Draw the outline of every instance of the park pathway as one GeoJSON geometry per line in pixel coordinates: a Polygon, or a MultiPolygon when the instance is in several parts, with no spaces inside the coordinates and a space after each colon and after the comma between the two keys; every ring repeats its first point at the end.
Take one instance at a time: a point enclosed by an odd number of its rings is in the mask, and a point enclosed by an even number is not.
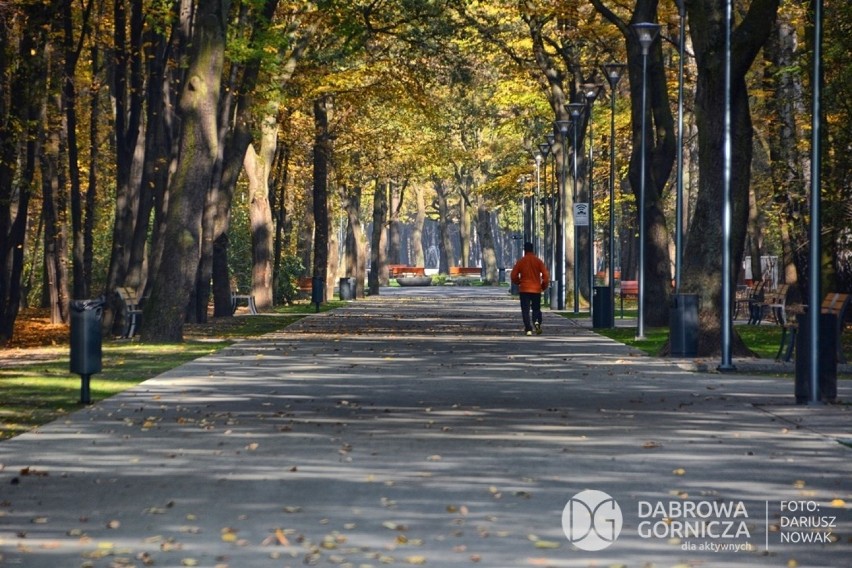
{"type": "MultiPolygon", "coordinates": [[[[644,357],[569,320],[546,312],[544,336],[524,337],[516,304],[503,289],[460,288],[383,289],[381,296],[307,318],[286,329],[189,363],[32,433],[0,443],[0,565],[32,568],[171,567],[250,568],[314,566],[555,567],[620,566],[848,566],[852,553],[852,449],[838,442],[852,438],[850,405],[795,407],[791,381],[761,376],[690,372],[669,361],[644,357]],[[563,508],[573,498],[568,527],[573,545],[563,530],[563,508]]],[[[840,398],[850,400],[850,381],[840,381],[840,398]]]]}

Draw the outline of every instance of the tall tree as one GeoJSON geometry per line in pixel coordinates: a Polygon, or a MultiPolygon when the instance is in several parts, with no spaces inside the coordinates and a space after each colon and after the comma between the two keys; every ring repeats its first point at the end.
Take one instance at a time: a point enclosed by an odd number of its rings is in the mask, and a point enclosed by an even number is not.
{"type": "MultiPolygon", "coordinates": [[[[312,272],[314,283],[328,281],[328,256],[330,220],[330,215],[328,205],[328,187],[329,165],[332,149],[332,137],[329,127],[329,118],[332,108],[332,97],[328,95],[322,95],[314,101],[314,117],[315,129],[313,151],[313,188],[314,250],[312,272]]],[[[331,297],[326,289],[323,297],[331,297]]]]}
{"type": "Polygon", "coordinates": [[[663,326],[668,324],[668,298],[671,291],[672,267],[669,252],[669,234],[664,209],[666,190],[676,155],[676,137],[669,98],[662,41],[658,38],[652,45],[647,56],[647,74],[643,78],[643,55],[637,35],[631,28],[631,24],[657,21],[658,0],[636,0],[633,10],[628,19],[621,17],[601,0],[591,0],[596,9],[619,30],[625,40],[630,81],[633,139],[629,178],[636,203],[640,204],[644,187],[645,260],[644,273],[644,299],[655,299],[645,303],[645,318],[648,325],[663,326]],[[647,92],[647,108],[642,108],[642,88],[647,92]],[[641,164],[643,150],[646,167],[643,181],[641,164]],[[646,124],[644,141],[641,127],[643,116],[646,124]]]}
{"type": "MultiPolygon", "coordinates": [[[[696,207],[684,255],[683,289],[699,294],[700,310],[699,355],[712,355],[720,352],[721,344],[722,264],[722,208],[725,167],[723,150],[725,139],[725,4],[711,0],[687,0],[686,5],[698,71],[695,103],[698,132],[700,178],[696,207]]],[[[776,16],[779,0],[753,0],[733,29],[731,48],[731,79],[730,102],[732,135],[730,185],[732,203],[731,218],[731,241],[733,266],[740,266],[747,225],[753,130],[746,76],[755,58],[768,38],[776,16]]],[[[743,344],[735,337],[735,351],[743,351],[743,344]]]]}
{"type": "Polygon", "coordinates": [[[203,209],[218,150],[218,134],[217,115],[224,55],[227,17],[229,1],[202,1],[196,8],[187,78],[179,98],[178,111],[182,124],[179,161],[169,187],[169,204],[164,239],[170,244],[164,250],[158,273],[154,277],[150,299],[145,306],[141,338],[146,341],[182,341],[184,316],[196,282],[202,233],[201,224],[203,209]]]}
{"type": "Polygon", "coordinates": [[[0,346],[6,345],[13,337],[14,327],[21,303],[21,280],[24,264],[24,250],[30,200],[34,191],[38,153],[38,131],[40,127],[46,86],[47,67],[45,49],[51,19],[58,9],[58,2],[36,2],[0,11],[0,79],[3,89],[9,95],[0,97],[0,346]]]}

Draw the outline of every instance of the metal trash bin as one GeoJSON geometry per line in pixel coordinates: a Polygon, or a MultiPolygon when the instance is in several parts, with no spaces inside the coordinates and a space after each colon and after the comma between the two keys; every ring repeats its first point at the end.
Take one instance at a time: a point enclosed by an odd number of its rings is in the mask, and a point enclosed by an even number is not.
{"type": "Polygon", "coordinates": [[[593,288],[592,305],[592,326],[597,329],[613,327],[614,321],[612,305],[612,288],[608,286],[596,286],[593,288]]]}
{"type": "MultiPolygon", "coordinates": [[[[819,322],[820,342],[818,349],[818,355],[820,362],[817,395],[820,402],[833,402],[837,398],[838,328],[836,315],[829,313],[821,313],[819,322]]],[[[810,399],[811,384],[810,379],[810,318],[808,314],[801,314],[797,316],[798,330],[796,341],[795,372],[795,398],[797,404],[806,404],[810,399]]]]}
{"type": "Polygon", "coordinates": [[[319,312],[320,306],[324,300],[325,284],[323,278],[318,276],[312,276],[311,303],[315,304],[317,313],[319,312]]]}
{"type": "Polygon", "coordinates": [[[101,297],[96,299],[80,300],[72,300],[70,304],[70,372],[81,375],[81,403],[90,405],[91,401],[89,382],[91,375],[100,372],[102,368],[102,342],[101,321],[105,299],[101,297]]]}
{"type": "Polygon", "coordinates": [[[355,300],[356,290],[356,283],[355,278],[349,277],[339,278],[339,297],[341,301],[348,301],[355,300]]]}
{"type": "Polygon", "coordinates": [[[498,283],[502,284],[506,282],[506,268],[498,268],[498,283]]]}
{"type": "Polygon", "coordinates": [[[698,294],[673,294],[669,313],[671,357],[693,357],[697,355],[698,347],[698,294]]]}

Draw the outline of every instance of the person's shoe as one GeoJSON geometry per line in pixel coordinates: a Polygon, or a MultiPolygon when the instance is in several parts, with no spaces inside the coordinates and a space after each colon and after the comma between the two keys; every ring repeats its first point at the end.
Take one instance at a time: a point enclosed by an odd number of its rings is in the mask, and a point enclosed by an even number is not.
{"type": "Polygon", "coordinates": [[[542,334],[542,330],[541,323],[539,322],[535,322],[534,325],[536,334],[539,335],[541,335],[542,334]]]}
{"type": "Polygon", "coordinates": [[[526,336],[532,336],[532,331],[530,330],[528,330],[525,332],[526,336]]]}

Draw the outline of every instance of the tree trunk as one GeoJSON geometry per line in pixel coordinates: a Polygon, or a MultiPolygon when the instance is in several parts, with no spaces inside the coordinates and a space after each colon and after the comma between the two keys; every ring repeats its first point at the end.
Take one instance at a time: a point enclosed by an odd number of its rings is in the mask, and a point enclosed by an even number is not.
{"type": "Polygon", "coordinates": [[[436,193],[440,239],[439,240],[439,251],[440,257],[439,268],[439,272],[443,274],[449,274],[449,268],[457,266],[456,262],[454,249],[450,234],[451,219],[447,193],[443,180],[433,178],[433,185],[436,193]]]}
{"type": "MultiPolygon", "coordinates": [[[[687,2],[691,33],[697,61],[696,118],[699,136],[699,167],[701,175],[695,213],[685,251],[683,268],[684,290],[698,294],[700,310],[699,356],[711,356],[721,353],[722,275],[722,211],[724,175],[725,169],[723,161],[725,105],[724,54],[724,7],[720,2],[687,2]]],[[[731,76],[731,127],[732,131],[731,166],[731,239],[733,267],[741,263],[748,213],[748,195],[752,150],[752,127],[745,76],[759,50],[767,39],[778,7],[778,0],[755,0],[733,34],[731,76]]],[[[734,333],[734,352],[747,354],[748,350],[734,333]]]]}
{"type": "Polygon", "coordinates": [[[201,223],[204,206],[218,149],[217,112],[224,55],[227,6],[228,2],[207,2],[199,4],[187,77],[179,102],[178,112],[182,120],[180,159],[170,185],[168,214],[164,237],[169,246],[164,248],[161,266],[154,279],[150,299],[145,305],[141,336],[144,341],[182,341],[185,312],[196,282],[201,242],[201,223]]]}
{"type": "Polygon", "coordinates": [[[491,222],[491,213],[482,196],[478,196],[476,212],[476,228],[480,244],[482,261],[485,272],[484,283],[490,285],[498,285],[498,264],[491,222]]]}
{"type": "Polygon", "coordinates": [[[252,237],[252,291],[258,309],[268,309],[272,307],[273,245],[274,227],[269,199],[270,191],[269,183],[272,165],[275,155],[277,142],[278,126],[273,117],[268,117],[263,121],[260,154],[256,153],[253,147],[249,146],[244,161],[245,169],[249,182],[250,208],[250,221],[252,237]]]}
{"type": "Polygon", "coordinates": [[[416,212],[414,224],[412,228],[411,238],[412,264],[415,266],[421,266],[425,267],[425,255],[422,240],[426,217],[426,211],[424,191],[419,184],[414,187],[416,206],[416,212]]]}
{"type": "Polygon", "coordinates": [[[460,265],[466,267],[470,265],[471,251],[472,229],[470,215],[466,198],[467,190],[461,196],[459,202],[459,222],[460,244],[460,265]]]}
{"type": "Polygon", "coordinates": [[[377,180],[375,186],[373,201],[371,248],[371,257],[368,287],[370,295],[378,295],[380,286],[388,284],[388,275],[386,251],[387,247],[385,226],[387,217],[388,204],[386,187],[377,180]]]}
{"type": "MultiPolygon", "coordinates": [[[[73,288],[72,297],[77,298],[85,298],[89,296],[88,284],[91,276],[85,273],[85,249],[83,225],[83,209],[81,195],[81,175],[79,163],[79,151],[77,137],[77,94],[74,80],[78,58],[73,32],[72,2],[64,2],[62,12],[63,28],[64,74],[62,85],[63,100],[62,104],[65,114],[64,136],[67,144],[72,234],[72,254],[73,288]]],[[[91,3],[83,15],[82,29],[88,29],[88,19],[91,3]]]]}
{"type": "Polygon", "coordinates": [[[633,148],[629,169],[629,178],[638,208],[644,203],[644,296],[645,320],[648,326],[668,326],[669,295],[672,289],[672,265],[669,253],[669,233],[664,212],[665,190],[676,156],[676,141],[674,123],[669,102],[666,72],[661,40],[654,41],[647,56],[647,74],[643,78],[643,57],[638,38],[629,24],[637,22],[656,22],[658,0],[637,0],[629,22],[624,21],[604,5],[602,0],[591,0],[596,9],[618,28],[626,42],[631,96],[631,115],[633,131],[633,148]],[[645,175],[643,181],[641,164],[643,148],[645,156],[645,175]],[[642,89],[646,89],[647,108],[643,109],[642,89]],[[646,126],[644,142],[642,138],[643,114],[646,126]]]}
{"type": "Polygon", "coordinates": [[[314,251],[312,271],[313,278],[323,282],[327,282],[328,269],[329,237],[328,182],[328,170],[331,153],[331,139],[329,131],[329,116],[331,109],[332,101],[330,96],[326,95],[314,101],[314,114],[315,134],[313,158],[313,209],[314,231],[313,247],[314,251]]]}
{"type": "Polygon", "coordinates": [[[343,187],[343,205],[347,218],[347,224],[345,246],[345,276],[355,278],[356,282],[355,295],[360,298],[364,296],[364,278],[366,271],[366,264],[364,256],[365,251],[363,230],[360,219],[361,198],[362,190],[361,185],[355,185],[351,187],[343,187]]]}
{"type": "Polygon", "coordinates": [[[402,202],[402,189],[399,183],[391,180],[390,187],[390,195],[388,233],[388,263],[393,264],[402,264],[401,247],[402,236],[401,234],[400,209],[402,202]]]}
{"type": "Polygon", "coordinates": [[[114,23],[111,91],[113,96],[115,115],[114,125],[115,133],[116,164],[115,181],[116,186],[115,215],[112,238],[112,248],[107,277],[107,290],[111,291],[124,282],[130,259],[130,251],[138,208],[141,168],[144,158],[141,148],[142,114],[145,91],[142,73],[142,60],[145,52],[142,48],[143,14],[141,2],[131,3],[130,36],[129,41],[125,0],[114,0],[114,23]]]}
{"type": "Polygon", "coordinates": [[[797,48],[798,40],[795,27],[789,19],[790,15],[785,13],[777,22],[764,49],[765,56],[771,63],[765,79],[767,89],[775,95],[767,98],[767,104],[776,119],[771,123],[777,125],[776,132],[769,137],[772,183],[775,193],[775,201],[782,212],[780,216],[782,244],[782,260],[785,282],[795,289],[796,297],[802,298],[804,292],[799,287],[797,260],[793,243],[804,243],[808,241],[807,226],[802,220],[801,212],[807,209],[806,197],[808,193],[804,173],[808,166],[798,146],[802,136],[796,116],[807,116],[808,112],[804,107],[804,95],[800,74],[795,71],[799,56],[797,48]]]}
{"type": "MultiPolygon", "coordinates": [[[[51,324],[68,323],[70,309],[68,290],[67,186],[63,168],[65,152],[61,133],[63,129],[61,91],[63,81],[61,77],[62,68],[53,62],[49,66],[48,77],[49,85],[46,99],[42,135],[41,171],[43,195],[42,211],[45,229],[44,264],[45,270],[44,289],[50,311],[51,324]]],[[[48,46],[48,53],[53,50],[48,46]]]]}
{"type": "Polygon", "coordinates": [[[292,275],[282,275],[282,260],[285,243],[285,233],[289,234],[287,228],[290,224],[289,210],[287,206],[287,188],[289,176],[290,148],[288,144],[279,145],[276,155],[275,164],[273,168],[274,178],[270,188],[269,198],[272,216],[274,220],[273,260],[273,303],[278,304],[285,302],[289,303],[292,299],[281,297],[280,292],[281,288],[281,277],[291,277],[292,275]]]}
{"type": "Polygon", "coordinates": [[[9,96],[0,97],[0,346],[5,346],[12,340],[15,322],[21,303],[21,280],[23,269],[29,202],[33,191],[38,150],[38,130],[41,124],[47,72],[44,48],[50,19],[57,7],[42,3],[33,3],[22,7],[26,24],[18,36],[10,36],[11,28],[0,24],[0,45],[5,46],[0,52],[0,85],[9,96]],[[6,46],[17,45],[17,58],[14,63],[6,56],[6,46]]]}

